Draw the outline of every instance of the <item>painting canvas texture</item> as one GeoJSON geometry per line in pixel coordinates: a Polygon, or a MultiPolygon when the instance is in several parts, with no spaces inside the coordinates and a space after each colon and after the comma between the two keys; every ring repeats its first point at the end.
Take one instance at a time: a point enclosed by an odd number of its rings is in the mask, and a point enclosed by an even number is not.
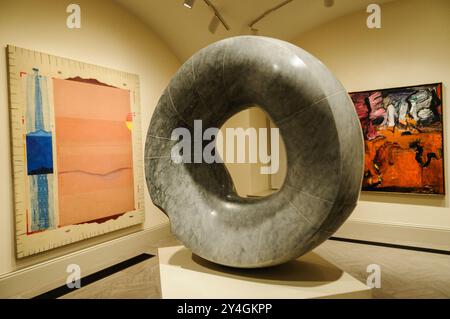
{"type": "Polygon", "coordinates": [[[365,168],[363,184],[363,191],[371,191],[445,195],[444,182],[444,168],[442,83],[424,85],[350,93],[351,97],[360,120],[363,132],[365,145],[365,168]]]}
{"type": "Polygon", "coordinates": [[[8,45],[9,76],[13,154],[17,257],[21,258],[78,241],[142,223],[144,219],[143,177],[142,166],[142,144],[140,127],[139,94],[139,81],[136,75],[104,68],[8,45]]]}

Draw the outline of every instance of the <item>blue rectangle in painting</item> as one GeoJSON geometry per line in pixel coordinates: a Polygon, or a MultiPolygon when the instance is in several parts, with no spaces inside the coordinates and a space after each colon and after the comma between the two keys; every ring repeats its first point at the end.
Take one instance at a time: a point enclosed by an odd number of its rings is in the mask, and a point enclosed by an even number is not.
{"type": "Polygon", "coordinates": [[[53,161],[52,138],[52,133],[41,130],[38,131],[27,134],[26,137],[27,157],[28,175],[32,175],[53,174],[53,161]]]}

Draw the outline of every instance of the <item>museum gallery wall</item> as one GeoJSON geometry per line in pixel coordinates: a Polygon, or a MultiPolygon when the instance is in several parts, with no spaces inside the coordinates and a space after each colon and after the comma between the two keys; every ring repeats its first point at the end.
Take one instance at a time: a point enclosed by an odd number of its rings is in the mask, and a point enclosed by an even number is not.
{"type": "Polygon", "coordinates": [[[123,228],[142,223],[144,219],[144,198],[139,99],[139,78],[134,75],[8,45],[9,77],[13,158],[17,258],[23,257],[123,228]]]}
{"type": "MultiPolygon", "coordinates": [[[[448,42],[442,40],[442,36],[430,37],[430,35],[442,34],[442,32],[447,32],[444,25],[439,24],[439,19],[432,20],[428,18],[432,15],[422,8],[422,4],[418,1],[411,1],[412,4],[396,3],[388,4],[383,8],[384,20],[387,23],[394,20],[394,14],[396,20],[400,18],[406,21],[405,16],[411,17],[411,21],[417,20],[417,15],[413,12],[420,12],[426,16],[429,22],[425,25],[416,25],[411,22],[407,27],[403,24],[408,31],[388,29],[391,34],[400,40],[388,46],[383,44],[383,38],[387,38],[385,35],[388,31],[381,30],[377,33],[371,33],[367,30],[362,30],[354,34],[352,40],[353,45],[343,47],[342,42],[343,38],[338,35],[349,35],[348,29],[357,30],[362,17],[365,18],[364,14],[351,16],[344,21],[334,22],[327,27],[321,28],[304,35],[302,39],[298,44],[316,54],[337,73],[338,77],[342,80],[346,87],[352,90],[370,90],[374,89],[407,85],[413,85],[421,83],[432,83],[437,81],[448,82],[449,67],[447,58],[449,50],[448,42]],[[425,41],[425,32],[429,45],[426,50],[429,54],[425,55],[422,48],[418,46],[408,54],[408,58],[404,63],[398,57],[396,53],[402,52],[402,48],[406,47],[406,41],[407,37],[403,36],[411,32],[415,33],[420,41],[425,41]],[[412,65],[426,65],[426,71],[419,73],[415,67],[409,67],[412,65]],[[354,74],[360,75],[363,74],[371,74],[362,80],[354,74]],[[375,50],[374,45],[383,45],[384,50],[375,50]],[[428,56],[426,63],[421,60],[421,56],[428,56]],[[383,72],[375,72],[374,69],[380,70],[381,64],[383,72]],[[371,54],[376,51],[377,53],[375,58],[371,54]],[[376,34],[382,34],[381,38],[377,38],[376,34]],[[438,68],[434,67],[434,63],[440,66],[438,68]],[[395,65],[389,62],[395,60],[395,65]],[[407,61],[409,65],[404,65],[407,61]],[[327,41],[336,39],[336,41],[331,41],[327,41]],[[335,33],[331,32],[335,29],[335,33]],[[424,30],[423,34],[420,30],[424,30]],[[375,62],[370,59],[375,59],[375,62]]],[[[420,207],[417,205],[390,205],[390,203],[377,203],[374,201],[368,202],[367,197],[363,197],[363,201],[357,209],[356,214],[352,214],[357,218],[364,219],[372,218],[371,219],[388,223],[394,221],[399,223],[424,224],[446,228],[450,226],[448,216],[448,201],[445,200],[446,207],[420,207]]],[[[89,57],[76,52],[73,55],[67,50],[58,49],[58,46],[63,47],[64,45],[52,45],[59,42],[62,43],[63,35],[56,38],[59,40],[54,40],[56,31],[51,31],[47,37],[43,31],[43,38],[47,41],[38,48],[50,52],[57,52],[62,55],[69,56],[74,56],[84,60],[89,60],[89,57]]],[[[118,60],[118,54],[110,54],[114,58],[101,62],[95,58],[108,59],[108,55],[106,50],[98,50],[96,57],[92,59],[93,62],[113,66],[118,60]]],[[[160,81],[159,77],[157,80],[152,81],[148,79],[146,87],[150,90],[158,91],[159,97],[159,89],[154,89],[160,81]]],[[[19,26],[23,24],[31,27],[31,18],[26,19],[22,18],[19,23],[13,24],[14,29],[21,30],[19,26]]],[[[9,211],[9,190],[2,193],[2,199],[8,199],[4,201],[3,209],[9,211]]],[[[9,30],[10,33],[20,39],[19,44],[33,48],[33,40],[23,40],[14,33],[9,30]]],[[[155,105],[156,94],[151,94],[143,92],[143,96],[148,95],[147,101],[144,98],[143,102],[151,102],[146,104],[155,105]]],[[[448,4],[435,5],[432,13],[435,15],[439,12],[449,12],[444,10],[448,4]]],[[[41,242],[46,240],[43,235],[47,236],[51,232],[48,230],[33,234],[35,239],[42,238],[41,242]]],[[[89,55],[92,50],[84,49],[89,47],[86,42],[79,41],[80,52],[87,51],[89,55]]],[[[408,196],[408,198],[413,204],[417,202],[418,197],[434,198],[438,196],[408,196]]],[[[9,237],[7,232],[3,232],[2,241],[7,244],[3,245],[10,247],[9,237]]],[[[120,68],[127,70],[130,69],[137,73],[137,68],[126,64],[120,64],[120,68]]],[[[14,228],[10,226],[9,219],[5,217],[2,221],[5,226],[4,229],[14,228]]],[[[9,265],[9,256],[7,253],[8,265],[2,265],[2,271],[8,271],[13,270],[9,265]]],[[[444,90],[443,96],[444,106],[448,101],[448,91],[444,90]]],[[[155,65],[151,65],[152,69],[150,67],[145,69],[147,74],[153,74],[155,65]]],[[[151,57],[150,50],[135,50],[132,52],[144,52],[151,57]]],[[[106,83],[108,82],[97,75],[92,78],[97,78],[98,82],[106,83]]],[[[53,175],[57,170],[57,164],[55,160],[53,167],[53,175]]],[[[33,27],[35,27],[42,31],[40,24],[33,23],[33,27]]],[[[92,30],[84,26],[82,31],[91,32],[92,30]]],[[[9,136],[6,133],[7,122],[2,126],[5,127],[4,136],[9,136]]],[[[40,74],[45,76],[43,69],[38,67],[40,74]]],[[[147,112],[144,118],[150,116],[152,112],[147,112]]],[[[155,215],[158,221],[162,220],[159,215],[155,215]]],[[[5,167],[6,159],[1,163],[5,167]]],[[[98,229],[98,225],[92,225],[92,227],[98,229]]],[[[111,52],[119,52],[119,50],[111,50],[111,52]]],[[[8,165],[10,164],[9,159],[9,154],[7,154],[8,158],[8,165]]],[[[82,246],[74,245],[73,247],[78,248],[82,246]]],[[[5,24],[1,26],[6,31],[5,24]]],[[[83,32],[84,38],[89,38],[83,32]]],[[[20,226],[20,216],[17,220],[20,226]]],[[[439,244],[445,240],[439,239],[439,244]]],[[[141,73],[141,80],[145,80],[141,73]]],[[[2,144],[6,149],[6,142],[2,144]]],[[[134,59],[125,59],[129,62],[134,59]]],[[[50,255],[43,254],[44,258],[50,255]]],[[[6,22],[5,15],[2,20],[6,22]]],[[[30,65],[30,70],[35,67],[30,65]]],[[[58,28],[52,28],[52,30],[58,30],[58,28]]],[[[53,144],[55,136],[52,136],[53,144]]],[[[102,12],[102,10],[98,10],[95,12],[102,12]]],[[[44,21],[42,18],[37,21],[44,21]]],[[[94,31],[93,35],[98,35],[94,31]]],[[[132,57],[129,53],[127,57],[132,57]]],[[[437,160],[433,158],[431,162],[437,160]]],[[[32,242],[28,240],[28,245],[32,242]]],[[[40,249],[36,247],[36,252],[40,249]]],[[[90,225],[84,224],[83,227],[90,225]]],[[[64,226],[70,228],[73,226],[64,226]]],[[[67,36],[64,32],[63,36],[67,36]]]]}
{"type": "MultiPolygon", "coordinates": [[[[418,0],[388,2],[382,6],[382,28],[377,30],[360,27],[368,17],[364,11],[340,18],[301,34],[293,43],[314,54],[333,71],[349,92],[360,92],[401,87],[410,87],[436,83],[442,83],[442,108],[444,163],[444,189],[448,191],[448,142],[450,138],[448,127],[449,114],[447,110],[450,100],[448,85],[450,78],[450,42],[441,36],[450,32],[449,16],[450,2],[445,0],[422,1],[418,0]],[[412,45],[411,36],[415,43],[426,43],[426,46],[412,45]]],[[[414,193],[370,191],[363,191],[357,206],[350,218],[335,235],[340,237],[445,250],[450,250],[450,198],[446,196],[425,195],[414,193]]],[[[430,165],[435,165],[439,162],[433,158],[430,165]]],[[[423,161],[427,161],[425,153],[423,161]]]]}

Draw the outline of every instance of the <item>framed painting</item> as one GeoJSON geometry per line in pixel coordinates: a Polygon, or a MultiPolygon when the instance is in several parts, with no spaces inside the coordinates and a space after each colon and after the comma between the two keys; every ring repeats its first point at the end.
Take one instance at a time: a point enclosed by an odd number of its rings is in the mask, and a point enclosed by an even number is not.
{"type": "Polygon", "coordinates": [[[10,108],[12,135],[17,257],[21,258],[78,241],[142,223],[144,219],[144,189],[142,159],[142,144],[140,124],[139,78],[135,75],[8,45],[10,108]]]}
{"type": "Polygon", "coordinates": [[[365,145],[365,170],[362,191],[373,191],[445,195],[444,180],[444,163],[442,83],[431,84],[349,93],[353,102],[362,126],[365,145]]]}

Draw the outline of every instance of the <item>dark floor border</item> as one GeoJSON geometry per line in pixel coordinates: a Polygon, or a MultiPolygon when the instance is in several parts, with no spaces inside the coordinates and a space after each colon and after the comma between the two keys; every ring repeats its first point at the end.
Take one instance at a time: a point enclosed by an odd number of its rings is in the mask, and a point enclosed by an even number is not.
{"type": "Polygon", "coordinates": [[[431,253],[447,255],[450,255],[450,251],[436,249],[420,247],[395,244],[378,242],[361,240],[344,238],[338,237],[330,237],[329,240],[330,240],[353,243],[369,245],[400,249],[416,251],[431,253]]]}
{"type": "MultiPolygon", "coordinates": [[[[149,259],[156,256],[144,253],[104,269],[87,276],[81,278],[81,287],[80,289],[85,287],[90,284],[130,267],[149,259]]],[[[72,289],[67,286],[68,285],[64,285],[34,297],[31,299],[55,299],[62,296],[77,290],[76,288],[72,289]]]]}

